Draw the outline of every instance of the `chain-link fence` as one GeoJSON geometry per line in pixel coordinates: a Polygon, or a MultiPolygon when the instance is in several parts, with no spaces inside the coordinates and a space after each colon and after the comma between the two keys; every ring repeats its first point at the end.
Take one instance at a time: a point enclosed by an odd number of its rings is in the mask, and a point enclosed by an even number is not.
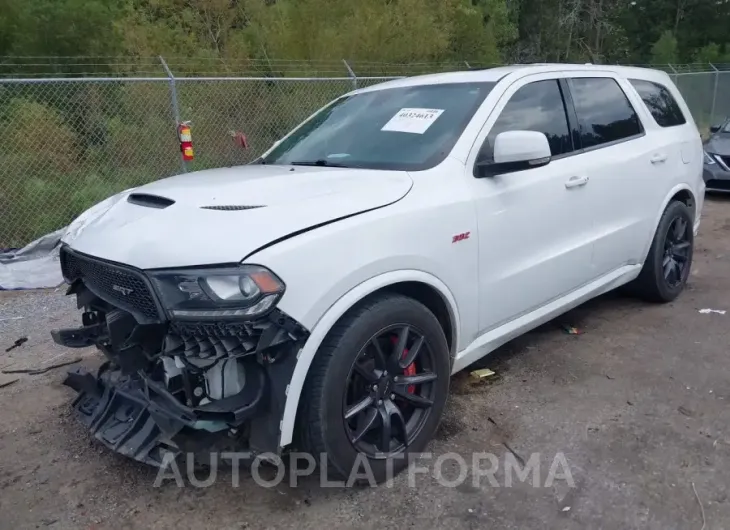
{"type": "MultiPolygon", "coordinates": [[[[173,84],[165,78],[0,80],[0,127],[3,131],[0,150],[0,248],[17,247],[66,224],[89,206],[116,192],[181,172],[241,164],[251,161],[314,111],[338,96],[352,90],[352,80],[344,77],[303,79],[223,78],[180,78],[173,84]],[[193,161],[182,163],[176,129],[179,120],[191,121],[195,157],[193,161]]],[[[365,78],[360,85],[377,81],[365,78]]]]}
{"type": "MultiPolygon", "coordinates": [[[[277,77],[174,77],[166,66],[161,77],[96,77],[92,78],[0,77],[0,238],[0,248],[16,247],[61,227],[91,205],[118,191],[183,172],[248,163],[323,104],[346,92],[395,77],[397,67],[367,65],[367,73],[384,74],[358,78],[346,62],[344,75],[333,77],[292,77],[284,73],[277,77]],[[195,153],[194,161],[182,162],[175,127],[182,120],[191,122],[195,153]]],[[[730,114],[730,71],[683,72],[673,67],[670,73],[684,95],[701,129],[730,114]]],[[[462,64],[449,67],[434,64],[432,70],[443,71],[472,65],[462,64]]],[[[402,75],[416,72],[402,67],[402,75]]]]}
{"type": "Polygon", "coordinates": [[[671,77],[683,95],[701,132],[706,133],[710,126],[723,120],[730,115],[730,70],[718,70],[711,72],[674,74],[671,77]]]}

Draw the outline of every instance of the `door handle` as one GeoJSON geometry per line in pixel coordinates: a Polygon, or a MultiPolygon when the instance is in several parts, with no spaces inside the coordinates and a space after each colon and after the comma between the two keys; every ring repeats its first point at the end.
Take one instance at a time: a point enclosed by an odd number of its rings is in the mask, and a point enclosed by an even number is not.
{"type": "Polygon", "coordinates": [[[666,153],[656,153],[658,154],[654,154],[650,160],[652,164],[657,164],[662,163],[666,161],[668,157],[666,153]]]}
{"type": "Polygon", "coordinates": [[[574,176],[569,179],[565,184],[566,189],[569,189],[583,186],[587,184],[590,179],[586,176],[574,176]]]}

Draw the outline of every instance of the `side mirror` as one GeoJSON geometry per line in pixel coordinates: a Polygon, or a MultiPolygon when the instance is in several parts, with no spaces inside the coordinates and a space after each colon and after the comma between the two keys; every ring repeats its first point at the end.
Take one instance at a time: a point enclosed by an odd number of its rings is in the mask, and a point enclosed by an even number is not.
{"type": "Polygon", "coordinates": [[[526,170],[547,165],[551,160],[551,152],[548,140],[544,133],[533,131],[507,131],[497,135],[494,144],[494,156],[493,161],[487,161],[477,164],[477,173],[479,177],[486,177],[504,173],[526,170]]]}
{"type": "Polygon", "coordinates": [[[721,126],[719,125],[714,125],[710,126],[710,132],[712,133],[716,133],[720,130],[721,126]]]}

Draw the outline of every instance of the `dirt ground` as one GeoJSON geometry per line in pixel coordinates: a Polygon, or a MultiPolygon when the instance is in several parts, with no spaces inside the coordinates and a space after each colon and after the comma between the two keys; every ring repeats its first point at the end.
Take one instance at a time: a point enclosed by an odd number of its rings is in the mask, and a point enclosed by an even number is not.
{"type": "MultiPolygon", "coordinates": [[[[73,392],[60,384],[67,368],[54,369],[39,375],[0,375],[0,386],[19,377],[19,381],[0,389],[0,528],[201,528],[221,529],[262,528],[508,528],[615,529],[730,528],[730,359],[730,199],[708,196],[689,289],[674,303],[657,307],[615,295],[604,296],[502,348],[483,363],[498,374],[483,384],[471,385],[463,373],[454,377],[450,402],[438,436],[429,446],[434,458],[453,451],[470,463],[472,453],[490,452],[504,463],[508,449],[526,460],[536,452],[541,465],[538,488],[530,480],[506,486],[507,470],[499,467],[494,485],[486,479],[474,483],[471,476],[456,487],[445,487],[433,473],[418,475],[415,483],[404,473],[388,488],[322,488],[317,479],[301,480],[299,486],[260,487],[245,473],[234,488],[230,471],[221,471],[211,487],[178,486],[170,480],[155,488],[156,470],[118,456],[91,440],[69,411],[73,392]],[[558,452],[564,455],[575,487],[560,479],[546,485],[548,470],[558,452]],[[584,334],[570,335],[560,328],[565,323],[578,327],[584,334]],[[728,310],[728,314],[698,312],[705,308],[728,310]]],[[[55,347],[48,334],[49,328],[64,326],[78,319],[74,304],[59,291],[0,293],[0,368],[42,367],[74,359],[80,353],[55,347]],[[24,334],[29,341],[8,353],[3,350],[24,334]]],[[[84,364],[92,366],[99,362],[92,351],[80,351],[84,364]]],[[[444,477],[459,467],[443,465],[444,477]]]]}

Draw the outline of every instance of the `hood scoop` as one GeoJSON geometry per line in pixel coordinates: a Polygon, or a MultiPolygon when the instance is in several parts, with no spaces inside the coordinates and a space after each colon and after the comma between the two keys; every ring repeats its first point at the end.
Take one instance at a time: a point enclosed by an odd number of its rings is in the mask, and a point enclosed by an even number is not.
{"type": "Polygon", "coordinates": [[[201,209],[224,211],[238,211],[247,210],[266,207],[265,205],[211,205],[207,206],[202,206],[201,209]]]}
{"type": "Polygon", "coordinates": [[[127,200],[129,203],[144,207],[160,209],[163,209],[175,204],[175,201],[164,197],[155,195],[138,193],[133,193],[128,196],[127,200]]]}

